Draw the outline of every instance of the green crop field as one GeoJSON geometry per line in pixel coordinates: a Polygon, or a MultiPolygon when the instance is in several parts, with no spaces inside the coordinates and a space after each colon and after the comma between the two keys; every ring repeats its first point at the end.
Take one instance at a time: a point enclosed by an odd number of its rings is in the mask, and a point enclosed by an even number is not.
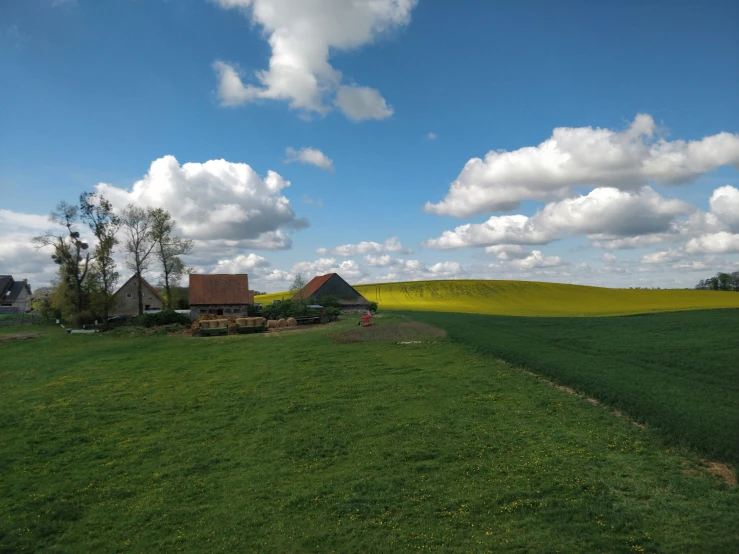
{"type": "MultiPolygon", "coordinates": [[[[355,289],[369,300],[378,302],[380,309],[468,313],[526,316],[579,316],[624,315],[642,313],[703,309],[728,308],[739,308],[739,294],[732,292],[693,290],[654,290],[618,289],[551,283],[519,281],[473,280],[440,280],[432,281],[403,282],[367,285],[355,285],[355,289]]],[[[286,300],[293,296],[288,291],[255,297],[255,301],[267,304],[275,300],[286,300]]]]}
{"type": "Polygon", "coordinates": [[[451,339],[551,378],[559,384],[571,386],[625,412],[639,421],[659,427],[676,443],[688,445],[714,458],[739,464],[739,342],[735,336],[739,325],[739,310],[710,310],[623,317],[586,318],[530,318],[460,314],[414,313],[413,318],[446,329],[451,339]]]}
{"type": "MultiPolygon", "coordinates": [[[[163,335],[135,336],[127,330],[99,335],[48,334],[17,342],[9,330],[0,339],[0,552],[399,552],[735,552],[739,550],[739,489],[709,472],[699,452],[669,445],[655,426],[641,427],[490,357],[475,338],[464,345],[451,327],[452,338],[396,315],[384,315],[373,328],[358,328],[353,317],[315,329],[205,339],[163,335]]],[[[720,356],[703,351],[701,373],[717,380],[733,375],[720,356]]],[[[687,356],[687,345],[673,342],[651,353],[650,364],[687,356]]],[[[636,340],[629,326],[611,330],[614,343],[636,340]]],[[[709,316],[681,323],[692,327],[705,324],[709,316]]],[[[582,341],[601,332],[586,328],[582,341]]],[[[726,321],[713,320],[717,334],[726,321]]],[[[642,318],[622,318],[637,325],[642,318]]]]}

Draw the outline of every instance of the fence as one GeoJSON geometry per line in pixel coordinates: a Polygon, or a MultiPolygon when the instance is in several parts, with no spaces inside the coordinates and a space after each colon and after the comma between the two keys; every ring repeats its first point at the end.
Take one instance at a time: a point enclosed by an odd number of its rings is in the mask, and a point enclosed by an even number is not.
{"type": "Polygon", "coordinates": [[[53,323],[52,321],[48,321],[37,314],[9,314],[7,315],[0,315],[0,327],[5,327],[19,325],[29,325],[49,323],[53,323]]]}

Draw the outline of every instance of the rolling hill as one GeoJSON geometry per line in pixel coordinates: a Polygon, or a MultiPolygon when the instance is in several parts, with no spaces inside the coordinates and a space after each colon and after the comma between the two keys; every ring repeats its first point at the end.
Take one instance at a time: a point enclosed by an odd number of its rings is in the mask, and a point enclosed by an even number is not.
{"type": "MultiPolygon", "coordinates": [[[[540,282],[491,280],[444,280],[389,283],[365,285],[354,285],[356,289],[369,300],[378,302],[380,309],[491,314],[527,316],[586,316],[619,315],[699,309],[726,308],[739,308],[739,294],[730,292],[691,290],[654,290],[618,289],[540,282]]],[[[255,297],[256,301],[265,304],[292,297],[288,291],[255,297]]]]}

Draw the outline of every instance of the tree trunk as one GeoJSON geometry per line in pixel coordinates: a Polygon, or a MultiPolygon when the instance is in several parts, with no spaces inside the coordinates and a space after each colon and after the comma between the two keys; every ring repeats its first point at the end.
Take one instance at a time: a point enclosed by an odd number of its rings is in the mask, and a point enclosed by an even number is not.
{"type": "Polygon", "coordinates": [[[164,281],[167,301],[167,309],[172,310],[172,302],[169,283],[169,276],[170,272],[168,271],[167,260],[165,256],[164,247],[160,241],[160,256],[162,261],[164,281]]]}
{"type": "Polygon", "coordinates": [[[103,325],[107,327],[109,316],[109,308],[110,298],[108,292],[109,289],[107,272],[102,269],[101,273],[103,284],[103,325]]]}
{"type": "Polygon", "coordinates": [[[138,308],[139,316],[143,315],[144,311],[143,307],[142,284],[142,278],[140,272],[141,271],[137,271],[137,286],[138,308]]]}

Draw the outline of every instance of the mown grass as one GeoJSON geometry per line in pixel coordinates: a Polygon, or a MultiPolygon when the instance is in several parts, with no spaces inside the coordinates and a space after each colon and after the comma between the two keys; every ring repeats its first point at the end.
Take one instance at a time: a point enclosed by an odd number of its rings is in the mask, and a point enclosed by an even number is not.
{"type": "Polygon", "coordinates": [[[637,420],[659,428],[675,443],[687,445],[714,458],[739,464],[739,342],[736,335],[739,324],[739,310],[712,310],[657,314],[640,316],[597,318],[534,318],[449,314],[413,313],[413,319],[443,328],[453,340],[544,375],[561,384],[573,387],[625,412],[637,420]]]}
{"type": "MultiPolygon", "coordinates": [[[[703,472],[697,455],[665,448],[659,435],[646,430],[447,339],[431,338],[420,344],[399,345],[394,342],[335,343],[331,335],[357,329],[349,319],[317,330],[268,336],[238,336],[209,339],[162,335],[132,338],[124,334],[84,335],[46,335],[36,339],[0,344],[0,552],[77,552],[100,551],[155,552],[411,552],[735,552],[739,546],[739,491],[703,472]]],[[[402,320],[392,317],[377,318],[377,326],[394,326],[402,320]]]]}

